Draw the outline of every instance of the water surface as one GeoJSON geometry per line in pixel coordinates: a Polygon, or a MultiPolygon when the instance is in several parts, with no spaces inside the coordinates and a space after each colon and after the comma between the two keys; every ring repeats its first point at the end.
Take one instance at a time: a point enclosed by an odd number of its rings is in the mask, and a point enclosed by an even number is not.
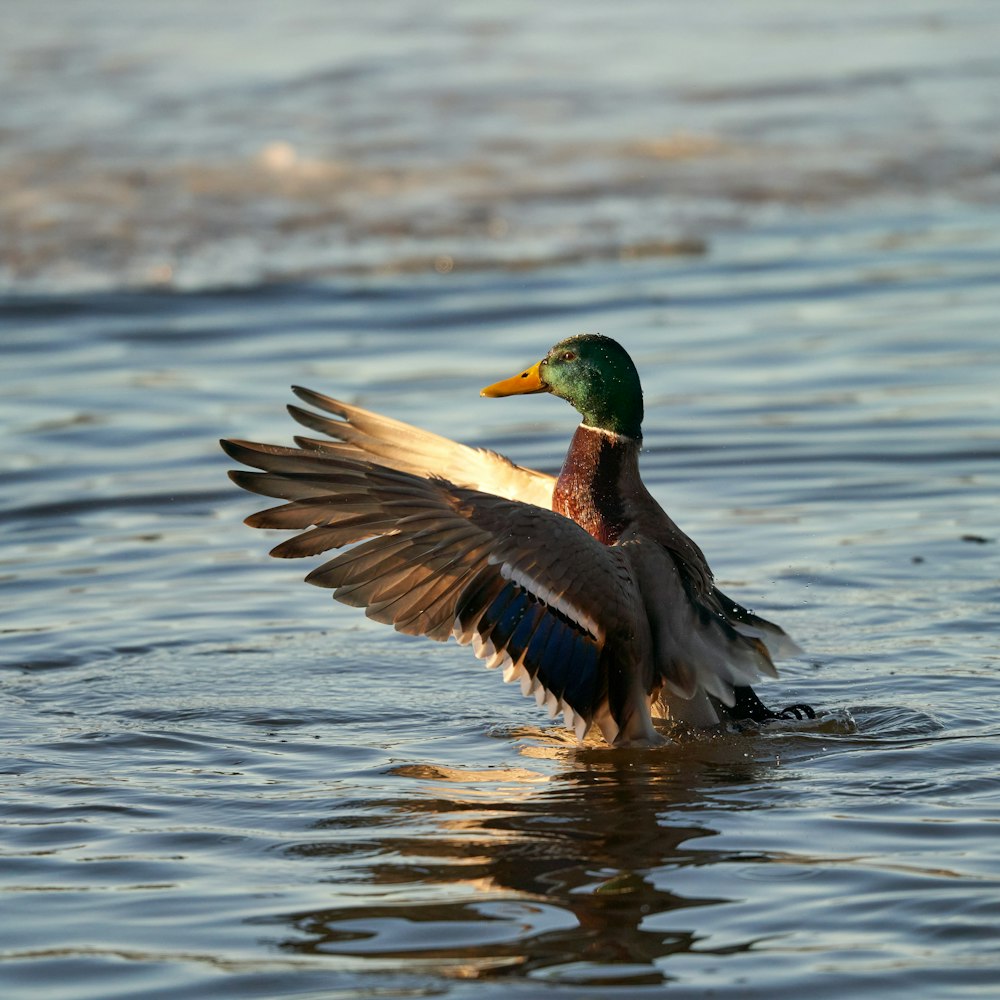
{"type": "Polygon", "coordinates": [[[900,5],[878,16],[849,3],[837,17],[778,3],[751,3],[704,44],[707,13],[680,4],[669,26],[657,6],[638,4],[610,28],[588,4],[572,19],[531,6],[418,16],[409,5],[349,6],[337,34],[309,2],[233,22],[197,8],[120,15],[96,1],[2,34],[22,91],[2,108],[4,202],[59,215],[58,239],[33,215],[6,214],[0,411],[6,442],[0,488],[3,743],[0,830],[0,989],[5,997],[564,997],[990,997],[998,983],[998,583],[1000,215],[992,205],[996,18],[988,4],[900,5]],[[622,339],[643,373],[647,408],[644,474],[655,495],[704,548],[724,590],[784,625],[808,651],[761,688],[767,703],[812,702],[820,720],[740,734],[692,734],[659,751],[616,752],[574,740],[463,649],[400,636],[300,582],[310,566],[267,559],[272,538],[240,524],[257,502],[229,484],[218,436],[290,441],[289,384],[304,384],[552,471],[559,466],[575,417],[558,399],[480,400],[477,390],[581,329],[622,339]],[[248,183],[262,148],[280,140],[298,157],[350,156],[359,178],[381,161],[399,182],[396,200],[347,194],[327,221],[288,226],[294,209],[313,221],[336,184],[268,202],[248,183]],[[114,159],[141,164],[155,197],[127,197],[114,159]],[[97,217],[119,219],[136,241],[85,240],[97,217]],[[86,178],[107,181],[105,213],[81,208],[86,178]],[[192,170],[218,177],[214,194],[189,183],[192,170]],[[677,157],[681,134],[702,137],[677,157]],[[263,40],[302,40],[295,52],[263,40]]]}

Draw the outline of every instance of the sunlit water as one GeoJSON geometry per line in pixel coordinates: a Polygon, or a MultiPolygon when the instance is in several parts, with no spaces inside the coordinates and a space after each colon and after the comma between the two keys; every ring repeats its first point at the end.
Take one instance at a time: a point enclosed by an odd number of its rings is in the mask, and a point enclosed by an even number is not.
{"type": "Polygon", "coordinates": [[[3,743],[0,843],[0,993],[4,998],[469,996],[986,997],[1000,984],[999,538],[1000,214],[989,203],[997,68],[983,57],[998,27],[985,5],[900,5],[906,14],[813,21],[790,5],[756,3],[719,33],[723,51],[752,51],[738,67],[711,48],[699,65],[676,63],[706,27],[693,4],[669,26],[651,3],[604,33],[594,7],[566,25],[527,6],[506,16],[412,21],[436,31],[400,32],[407,5],[350,7],[354,57],[315,41],[323,17],[306,3],[277,28],[260,12],[233,27],[239,45],[210,73],[213,25],[114,19],[98,3],[62,44],[111,67],[128,39],[134,87],[93,91],[91,128],[143,122],[125,151],[183,202],[177,170],[217,168],[234,191],[224,218],[243,219],[235,258],[219,249],[214,215],[173,216],[177,240],[144,213],[177,205],[107,192],[109,210],[135,225],[134,257],[108,237],[89,257],[70,179],[103,176],[106,155],[75,136],[68,62],[52,57],[58,88],[46,106],[37,56],[59,33],[50,21],[20,28],[23,105],[4,104],[6,205],[28,196],[9,171],[30,164],[44,205],[68,224],[58,240],[33,222],[6,244],[0,403],[5,443],[0,501],[3,743]],[[767,703],[812,702],[821,718],[742,734],[692,734],[661,750],[625,752],[579,744],[463,649],[400,636],[300,582],[310,566],[268,559],[271,538],[240,523],[259,504],[227,482],[218,436],[290,441],[289,384],[305,384],[549,470],[558,468],[575,419],[558,399],[480,400],[479,387],[535,359],[559,337],[596,329],[623,340],[643,373],[647,407],[644,473],[655,495],[704,548],[724,590],[784,625],[808,651],[760,689],[767,703]],[[393,205],[357,196],[325,230],[266,229],[247,165],[268,141],[325,142],[312,117],[334,108],[333,142],[352,133],[359,166],[389,155],[408,119],[390,97],[412,81],[414,162],[453,163],[460,179],[402,183],[393,205]],[[588,196],[575,143],[660,141],[673,129],[641,120],[661,95],[673,122],[714,140],[694,150],[664,200],[628,159],[602,159],[588,196]],[[486,170],[498,134],[517,170],[557,148],[540,175],[499,183],[495,211],[446,232],[453,191],[486,170]],[[276,112],[259,77],[288,75],[295,60],[255,36],[288,37],[299,23],[313,89],[293,90],[301,133],[250,129],[276,112]],[[577,110],[538,121],[509,100],[544,77],[577,110]],[[182,110],[188,143],[167,148],[168,122],[142,114],[156,96],[182,110]],[[920,122],[934,123],[909,175],[897,169],[920,122]],[[212,124],[229,122],[221,165],[208,148],[212,124]],[[432,86],[426,63],[438,50],[455,56],[432,86]],[[62,141],[64,177],[37,167],[62,141]],[[454,87],[450,132],[432,113],[454,87]],[[846,41],[840,62],[825,64],[834,27],[846,41]],[[673,60],[640,41],[652,23],[673,60]],[[776,185],[764,200],[748,194],[749,179],[776,185]],[[289,284],[311,252],[317,274],[289,284]],[[383,213],[401,220],[397,235],[379,228],[383,213]],[[772,129],[758,146],[747,119],[772,129]]]}

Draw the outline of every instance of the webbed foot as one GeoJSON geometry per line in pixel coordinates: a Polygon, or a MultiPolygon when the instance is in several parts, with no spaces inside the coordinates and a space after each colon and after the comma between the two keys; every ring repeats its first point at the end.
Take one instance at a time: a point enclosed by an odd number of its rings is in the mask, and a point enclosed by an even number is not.
{"type": "Polygon", "coordinates": [[[735,702],[733,707],[725,710],[733,721],[750,721],[761,723],[779,719],[788,720],[816,719],[816,711],[810,706],[800,702],[786,707],[775,713],[762,703],[750,686],[734,687],[735,702]]]}
{"type": "Polygon", "coordinates": [[[776,718],[793,720],[816,719],[816,711],[809,705],[802,703],[795,703],[780,710],[777,714],[776,718]]]}

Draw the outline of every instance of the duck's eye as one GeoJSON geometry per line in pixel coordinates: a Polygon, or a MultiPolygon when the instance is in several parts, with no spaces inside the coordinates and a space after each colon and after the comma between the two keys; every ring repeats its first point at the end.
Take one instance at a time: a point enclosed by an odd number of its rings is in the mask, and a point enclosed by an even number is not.
{"type": "Polygon", "coordinates": [[[560,356],[560,360],[567,362],[575,360],[577,356],[575,352],[571,351],[564,351],[560,356]]]}

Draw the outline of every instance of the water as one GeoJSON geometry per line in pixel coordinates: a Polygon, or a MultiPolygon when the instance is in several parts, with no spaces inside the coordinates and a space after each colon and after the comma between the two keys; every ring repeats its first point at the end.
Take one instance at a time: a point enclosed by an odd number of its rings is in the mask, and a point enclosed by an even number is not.
{"type": "Polygon", "coordinates": [[[2,418],[2,751],[0,989],[4,997],[537,997],[991,997],[1000,983],[997,688],[1000,233],[995,162],[998,15],[990,4],[843,5],[836,14],[777,2],[745,4],[719,25],[704,5],[627,5],[612,22],[601,7],[464,6],[455,14],[403,4],[251,6],[240,20],[195,5],[133,11],[98,2],[59,5],[43,20],[5,9],[0,120],[2,418]],[[227,483],[218,436],[290,441],[289,384],[305,384],[553,471],[559,465],[575,419],[558,399],[479,400],[477,390],[580,329],[621,338],[641,369],[647,398],[645,477],[655,495],[704,548],[725,591],[785,625],[808,652],[761,689],[769,705],[809,700],[822,718],[756,733],[693,735],[662,751],[618,752],[576,742],[461,649],[399,636],[300,582],[308,567],[266,558],[271,539],[240,524],[256,502],[227,483]]]}

